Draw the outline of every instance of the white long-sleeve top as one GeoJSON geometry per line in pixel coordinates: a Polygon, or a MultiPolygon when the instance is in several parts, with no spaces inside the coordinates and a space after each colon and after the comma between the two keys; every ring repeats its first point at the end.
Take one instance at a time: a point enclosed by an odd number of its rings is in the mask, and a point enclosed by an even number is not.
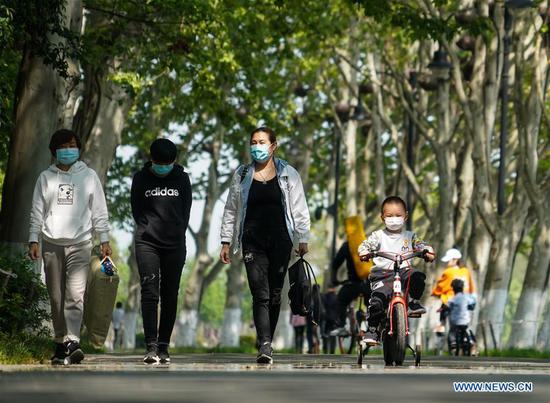
{"type": "Polygon", "coordinates": [[[52,165],[40,174],[35,186],[30,217],[29,242],[37,242],[41,237],[50,243],[62,246],[74,245],[91,239],[93,230],[97,233],[101,242],[107,242],[109,238],[109,229],[108,214],[105,197],[101,183],[95,171],[81,161],[76,161],[67,172],[60,170],[56,165],[52,165]]]}
{"type": "MultiPolygon", "coordinates": [[[[412,231],[404,230],[399,233],[393,233],[384,229],[375,231],[369,236],[367,240],[363,241],[359,247],[358,252],[360,256],[379,251],[388,252],[399,254],[426,249],[433,250],[433,248],[418,238],[416,234],[412,231]]],[[[382,257],[375,257],[373,260],[374,266],[372,270],[393,270],[393,261],[382,257]]],[[[401,268],[405,268],[412,264],[412,262],[402,262],[401,268]]]]}

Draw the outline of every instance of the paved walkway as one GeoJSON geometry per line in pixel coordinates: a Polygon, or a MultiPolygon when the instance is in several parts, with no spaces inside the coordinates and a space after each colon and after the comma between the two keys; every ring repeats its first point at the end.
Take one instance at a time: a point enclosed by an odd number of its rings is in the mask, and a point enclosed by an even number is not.
{"type": "Polygon", "coordinates": [[[366,401],[441,402],[493,401],[501,403],[511,401],[550,403],[550,362],[545,360],[465,358],[427,357],[419,369],[411,365],[398,368],[384,368],[381,356],[368,356],[362,368],[354,364],[355,356],[276,355],[273,366],[257,366],[252,355],[236,354],[184,354],[172,356],[172,365],[147,366],[141,363],[141,355],[88,355],[84,364],[68,367],[53,367],[45,365],[0,366],[0,403],[41,402],[197,402],[296,402],[300,401],[323,402],[337,401],[342,402],[366,401]],[[528,393],[454,393],[452,384],[459,381],[498,382],[533,382],[534,390],[528,393]]]}

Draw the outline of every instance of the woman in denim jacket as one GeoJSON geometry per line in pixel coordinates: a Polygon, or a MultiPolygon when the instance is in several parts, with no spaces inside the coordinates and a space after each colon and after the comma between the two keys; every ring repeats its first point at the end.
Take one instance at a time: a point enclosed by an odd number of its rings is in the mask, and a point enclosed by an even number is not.
{"type": "Polygon", "coordinates": [[[271,345],[279,315],[281,300],[281,293],[293,245],[297,245],[296,254],[302,256],[308,252],[308,243],[310,227],[310,217],[302,182],[298,172],[285,161],[274,157],[277,146],[276,137],[272,128],[260,127],[251,132],[250,145],[250,152],[253,162],[249,165],[241,165],[234,173],[222,220],[221,233],[222,247],[219,258],[226,264],[230,263],[230,256],[240,252],[241,246],[249,284],[253,299],[253,313],[259,345],[258,363],[271,364],[273,351],[271,345]]]}

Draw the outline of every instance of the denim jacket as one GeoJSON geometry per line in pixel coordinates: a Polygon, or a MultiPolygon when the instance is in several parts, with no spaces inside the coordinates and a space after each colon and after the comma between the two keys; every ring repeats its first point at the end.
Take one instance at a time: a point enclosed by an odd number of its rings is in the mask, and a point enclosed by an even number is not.
{"type": "MultiPolygon", "coordinates": [[[[301,179],[298,172],[284,160],[275,158],[275,163],[278,181],[282,195],[282,200],[287,228],[290,238],[295,242],[305,243],[309,240],[310,226],[310,215],[301,179]]],[[[256,165],[252,162],[248,167],[246,174],[241,182],[241,176],[246,165],[239,166],[233,176],[224,210],[221,228],[221,242],[227,242],[231,244],[233,254],[237,254],[240,250],[249,192],[252,183],[256,165]]]]}

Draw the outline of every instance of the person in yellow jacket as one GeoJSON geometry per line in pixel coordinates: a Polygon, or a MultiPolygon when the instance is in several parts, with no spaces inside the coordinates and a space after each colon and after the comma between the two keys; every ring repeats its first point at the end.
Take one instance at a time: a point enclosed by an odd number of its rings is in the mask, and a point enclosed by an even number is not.
{"type": "Polygon", "coordinates": [[[455,295],[451,284],[453,280],[458,279],[462,280],[464,283],[464,293],[475,295],[475,288],[473,279],[470,270],[462,265],[461,259],[462,255],[458,249],[452,248],[447,251],[440,261],[447,263],[447,267],[441,275],[432,291],[432,296],[440,297],[442,304],[441,308],[439,309],[440,315],[440,324],[435,330],[434,332],[443,334],[445,331],[445,325],[449,312],[447,304],[448,300],[455,295]]]}

